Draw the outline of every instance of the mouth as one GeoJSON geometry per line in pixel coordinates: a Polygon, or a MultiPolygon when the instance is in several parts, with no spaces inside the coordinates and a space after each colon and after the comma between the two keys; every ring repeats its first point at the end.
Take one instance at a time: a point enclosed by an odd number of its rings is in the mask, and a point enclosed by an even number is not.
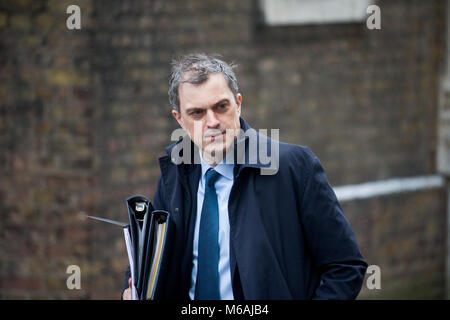
{"type": "Polygon", "coordinates": [[[217,139],[223,138],[225,134],[225,132],[221,132],[221,133],[213,135],[207,136],[206,139],[211,140],[209,141],[213,142],[217,139]]]}

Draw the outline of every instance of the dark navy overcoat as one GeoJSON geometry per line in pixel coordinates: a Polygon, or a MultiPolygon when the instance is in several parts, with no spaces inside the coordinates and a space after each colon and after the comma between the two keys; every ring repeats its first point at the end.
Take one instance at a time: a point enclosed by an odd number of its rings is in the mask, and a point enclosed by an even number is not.
{"type": "MultiPolygon", "coordinates": [[[[361,288],[367,265],[359,250],[355,236],[328,181],[323,168],[317,157],[306,147],[279,142],[278,171],[274,175],[261,174],[261,168],[267,167],[259,162],[242,161],[235,165],[233,185],[228,204],[230,227],[230,265],[234,297],[240,299],[355,299],[361,288]]],[[[190,280],[192,268],[193,239],[196,210],[197,190],[201,172],[201,164],[174,164],[170,158],[175,144],[167,148],[168,155],[160,158],[161,173],[154,199],[154,208],[170,211],[170,221],[167,236],[167,242],[159,275],[155,299],[189,299],[190,280]]],[[[270,139],[257,133],[241,118],[241,129],[252,134],[246,134],[245,157],[249,152],[248,143],[253,135],[270,143],[270,139]]],[[[130,276],[127,270],[126,279],[130,276]]]]}

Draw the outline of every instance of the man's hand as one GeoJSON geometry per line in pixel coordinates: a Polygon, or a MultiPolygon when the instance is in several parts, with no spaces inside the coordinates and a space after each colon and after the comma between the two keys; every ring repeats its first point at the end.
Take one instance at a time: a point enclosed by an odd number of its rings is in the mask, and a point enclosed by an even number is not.
{"type": "Polygon", "coordinates": [[[129,284],[129,288],[125,289],[123,293],[122,299],[125,300],[131,300],[131,279],[130,277],[128,282],[129,284]]]}

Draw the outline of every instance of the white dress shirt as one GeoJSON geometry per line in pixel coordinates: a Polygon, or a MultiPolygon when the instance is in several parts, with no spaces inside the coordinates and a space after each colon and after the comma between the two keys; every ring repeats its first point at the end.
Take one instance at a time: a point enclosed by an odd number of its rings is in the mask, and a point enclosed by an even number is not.
{"type": "MultiPolygon", "coordinates": [[[[220,295],[222,300],[234,300],[231,281],[230,260],[230,229],[228,211],[228,202],[231,190],[234,180],[233,170],[235,164],[225,164],[223,161],[216,166],[212,168],[221,174],[215,183],[215,188],[218,196],[219,218],[219,247],[220,251],[219,262],[219,279],[220,295]]],[[[193,266],[191,276],[191,285],[189,295],[192,300],[195,298],[195,291],[198,263],[198,251],[199,231],[201,215],[205,191],[205,173],[211,166],[205,162],[200,151],[201,165],[202,170],[197,195],[197,211],[194,234],[193,253],[193,266]]]]}

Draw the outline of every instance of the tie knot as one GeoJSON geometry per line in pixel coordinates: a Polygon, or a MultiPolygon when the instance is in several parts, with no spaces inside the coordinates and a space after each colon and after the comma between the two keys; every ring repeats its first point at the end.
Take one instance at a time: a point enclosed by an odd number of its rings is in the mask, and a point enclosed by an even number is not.
{"type": "Polygon", "coordinates": [[[205,182],[209,187],[213,187],[215,183],[220,176],[220,174],[212,168],[209,168],[205,174],[205,182]]]}

